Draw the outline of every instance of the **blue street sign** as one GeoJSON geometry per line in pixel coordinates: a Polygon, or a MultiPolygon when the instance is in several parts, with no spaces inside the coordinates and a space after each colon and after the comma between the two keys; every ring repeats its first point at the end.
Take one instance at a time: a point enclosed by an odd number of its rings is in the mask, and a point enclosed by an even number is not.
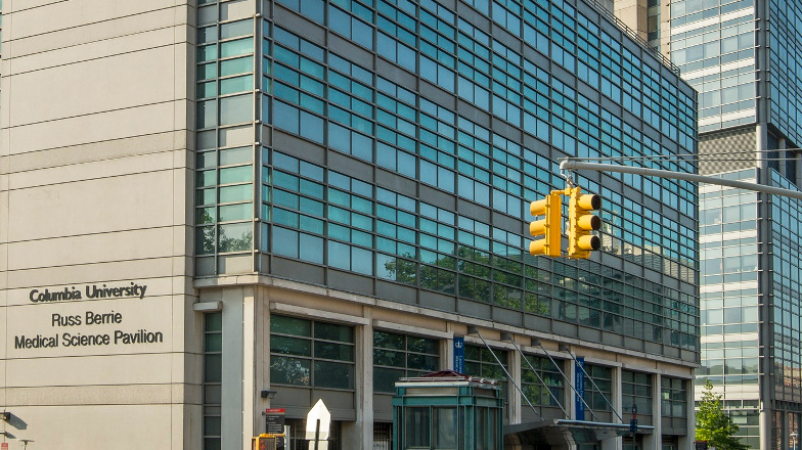
{"type": "Polygon", "coordinates": [[[455,336],[453,339],[454,352],[453,369],[456,372],[463,374],[465,373],[465,348],[464,337],[460,336],[455,336]]]}

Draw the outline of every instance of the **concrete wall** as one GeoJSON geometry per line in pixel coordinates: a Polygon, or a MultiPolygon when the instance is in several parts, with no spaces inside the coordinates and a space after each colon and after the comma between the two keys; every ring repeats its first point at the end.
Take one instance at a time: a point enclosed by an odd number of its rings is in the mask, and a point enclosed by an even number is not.
{"type": "Polygon", "coordinates": [[[11,0],[3,3],[2,71],[0,117],[0,328],[0,405],[13,414],[12,421],[0,424],[12,449],[23,445],[13,439],[32,439],[31,447],[68,449],[199,448],[201,433],[201,316],[188,306],[194,302],[191,275],[192,154],[188,149],[188,125],[192,108],[187,94],[193,83],[187,64],[192,62],[193,8],[181,0],[141,0],[130,2],[99,0],[11,0]],[[112,298],[87,298],[86,289],[130,287],[147,286],[143,295],[122,291],[112,298]],[[66,346],[66,338],[78,335],[110,336],[108,345],[66,346]],[[42,292],[64,292],[81,291],[81,299],[33,303],[42,292]],[[123,333],[137,333],[141,328],[155,334],[156,342],[125,344],[123,333]],[[87,313],[120,313],[112,323],[87,324],[87,313]],[[33,348],[39,336],[60,339],[56,348],[33,348]],[[54,315],[66,320],[61,326],[54,315]]]}

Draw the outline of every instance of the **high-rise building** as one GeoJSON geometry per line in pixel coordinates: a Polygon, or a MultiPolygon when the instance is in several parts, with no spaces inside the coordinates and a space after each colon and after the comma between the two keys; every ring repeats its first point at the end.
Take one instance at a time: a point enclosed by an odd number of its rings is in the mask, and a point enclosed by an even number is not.
{"type": "MultiPolygon", "coordinates": [[[[705,379],[710,379],[724,400],[724,405],[741,428],[740,437],[752,447],[767,450],[793,447],[793,433],[800,434],[801,386],[800,305],[798,283],[800,261],[797,240],[798,202],[779,197],[712,185],[700,187],[701,288],[703,369],[697,375],[696,396],[699,400],[705,379]]],[[[793,189],[801,187],[799,109],[802,96],[797,58],[802,50],[802,39],[795,24],[802,20],[802,7],[796,2],[761,0],[661,1],[662,26],[661,51],[680,67],[682,77],[699,92],[699,173],[793,189]]],[[[621,14],[631,28],[640,24],[621,14]]]]}
{"type": "MultiPolygon", "coordinates": [[[[249,449],[251,437],[265,431],[265,408],[282,409],[291,449],[302,449],[307,411],[320,398],[332,413],[331,446],[337,450],[391,448],[393,383],[400,378],[456,367],[468,374],[503,380],[506,424],[568,418],[552,425],[564,436],[581,429],[610,437],[582,444],[581,449],[691,449],[693,438],[693,374],[699,363],[697,188],[691,183],[603,173],[578,173],[573,178],[584,191],[603,196],[602,250],[581,261],[535,257],[528,254],[529,202],[566,186],[557,166],[563,157],[629,157],[633,164],[695,173],[695,164],[668,156],[696,154],[696,93],[678,77],[677,68],[619,28],[608,10],[583,0],[471,1],[443,0],[200,0],[196,2],[75,0],[68,2],[5,2],[3,12],[0,124],[0,323],[3,329],[0,401],[9,418],[1,423],[5,441],[31,440],[39,448],[249,449]],[[628,432],[635,405],[639,430],[628,432]]],[[[452,430],[462,426],[456,412],[418,420],[421,427],[453,419],[452,430]]]]}

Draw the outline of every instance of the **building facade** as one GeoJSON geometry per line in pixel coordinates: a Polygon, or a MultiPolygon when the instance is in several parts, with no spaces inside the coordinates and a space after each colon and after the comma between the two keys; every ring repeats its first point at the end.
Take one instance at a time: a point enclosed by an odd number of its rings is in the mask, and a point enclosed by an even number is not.
{"type": "Polygon", "coordinates": [[[602,250],[585,262],[528,255],[528,203],[566,185],[557,168],[561,157],[630,157],[633,165],[696,172],[695,164],[669,156],[696,154],[696,94],[665,59],[628,35],[601,4],[577,0],[497,1],[281,0],[73,2],[9,2],[3,7],[2,72],[0,114],[0,220],[2,353],[3,432],[12,449],[29,439],[42,448],[250,448],[250,437],[265,431],[265,408],[284,408],[290,448],[302,448],[308,408],[322,398],[334,418],[330,449],[387,449],[392,445],[392,385],[399,378],[463,365],[466,374],[503,379],[506,424],[557,418],[586,419],[602,430],[638,417],[639,432],[585,444],[581,448],[691,449],[693,438],[692,378],[700,359],[697,187],[687,182],[583,172],[573,178],[585,191],[603,196],[602,250]],[[581,402],[573,389],[585,384],[581,402]]]}
{"type": "MultiPolygon", "coordinates": [[[[754,448],[773,449],[791,448],[794,444],[792,433],[799,434],[801,402],[794,393],[800,389],[799,301],[795,281],[800,260],[792,224],[796,219],[797,202],[783,198],[711,185],[700,187],[700,234],[702,254],[702,329],[703,369],[697,376],[696,399],[700,398],[705,379],[711,380],[740,429],[741,440],[754,448]]],[[[802,18],[802,9],[794,2],[765,0],[723,1],[710,2],[684,1],[661,2],[665,16],[661,30],[670,34],[660,49],[681,69],[682,77],[699,92],[699,172],[797,190],[800,185],[799,150],[799,78],[796,59],[802,39],[795,26],[802,18]]]]}

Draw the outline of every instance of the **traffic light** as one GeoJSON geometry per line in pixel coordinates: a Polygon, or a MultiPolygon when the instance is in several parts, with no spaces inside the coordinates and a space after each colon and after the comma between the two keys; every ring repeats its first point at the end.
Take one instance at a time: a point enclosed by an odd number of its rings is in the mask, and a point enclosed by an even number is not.
{"type": "Polygon", "coordinates": [[[594,194],[588,194],[582,195],[580,187],[574,187],[570,189],[568,234],[569,238],[568,253],[568,257],[574,259],[589,259],[591,251],[597,250],[601,247],[600,237],[591,234],[591,231],[601,229],[601,219],[597,216],[589,213],[601,207],[601,197],[594,194]]]}
{"type": "Polygon", "coordinates": [[[543,199],[531,202],[530,211],[533,216],[546,216],[542,219],[530,222],[530,235],[537,236],[543,235],[542,239],[534,240],[530,243],[529,248],[530,254],[557,257],[561,256],[561,236],[562,202],[561,191],[556,191],[549,194],[543,199]]]}

